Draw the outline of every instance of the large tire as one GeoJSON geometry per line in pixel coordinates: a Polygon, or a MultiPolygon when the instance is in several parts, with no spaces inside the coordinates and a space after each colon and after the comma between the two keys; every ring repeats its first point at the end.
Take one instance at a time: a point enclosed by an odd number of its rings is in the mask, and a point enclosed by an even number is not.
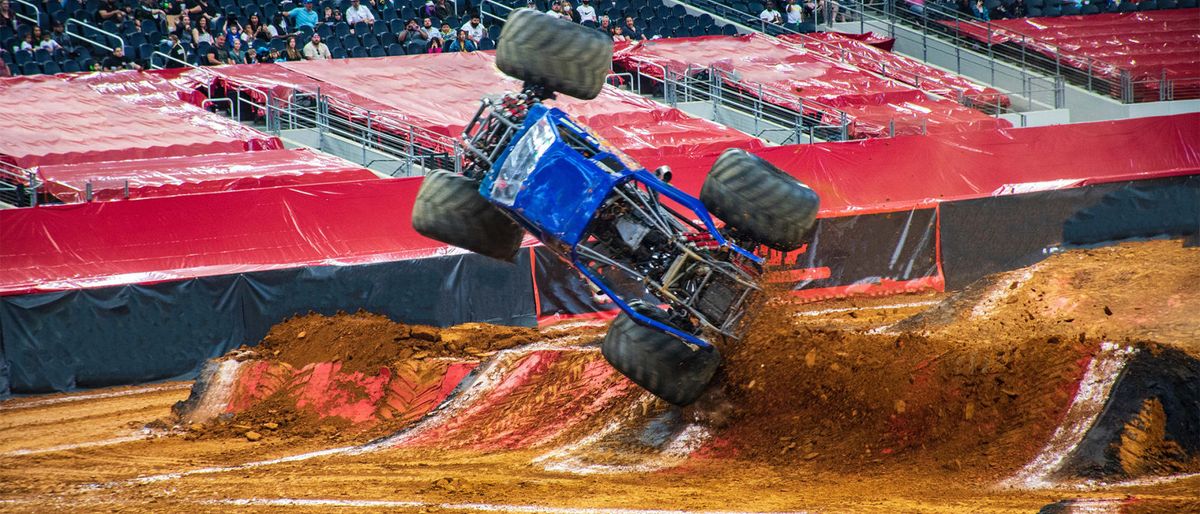
{"type": "Polygon", "coordinates": [[[720,218],[737,233],[767,247],[782,251],[792,251],[803,245],[813,227],[819,204],[819,197],[813,190],[768,162],[743,150],[731,148],[725,151],[714,164],[702,187],[700,199],[710,212],[720,218]]]}
{"type": "Polygon", "coordinates": [[[502,72],[517,79],[584,100],[590,100],[599,95],[611,67],[614,44],[608,36],[597,30],[589,28],[530,9],[522,8],[510,13],[501,33],[496,52],[496,64],[502,72]]]}
{"type": "Polygon", "coordinates": [[[694,350],[672,335],[638,324],[628,314],[621,312],[609,328],[601,347],[603,356],[616,369],[631,380],[656,396],[674,405],[685,406],[691,404],[704,392],[721,362],[719,351],[715,347],[710,351],[701,349],[694,350]]]}
{"type": "Polygon", "coordinates": [[[425,177],[414,203],[412,218],[413,226],[421,235],[493,258],[510,262],[514,260],[524,234],[520,226],[480,195],[478,182],[446,170],[438,170],[425,177]]]}

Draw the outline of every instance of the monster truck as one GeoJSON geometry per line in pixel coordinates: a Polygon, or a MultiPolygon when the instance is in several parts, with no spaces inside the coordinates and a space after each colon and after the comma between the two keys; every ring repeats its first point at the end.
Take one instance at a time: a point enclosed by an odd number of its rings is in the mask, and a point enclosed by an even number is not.
{"type": "Polygon", "coordinates": [[[599,95],[609,73],[613,42],[601,32],[525,8],[510,13],[499,38],[495,62],[501,71],[523,82],[523,90],[484,100],[462,136],[462,174],[439,170],[427,175],[415,201],[413,226],[425,236],[493,258],[512,261],[527,230],[611,298],[621,311],[610,327],[600,350],[609,363],[637,384],[670,403],[684,406],[696,400],[711,380],[721,360],[714,339],[738,339],[740,323],[758,290],[764,261],[753,252],[760,246],[788,252],[801,246],[814,223],[819,198],[811,189],[763,160],[740,149],[728,149],[715,162],[697,199],[669,185],[669,169],[653,173],[641,168],[558,109],[542,103],[559,93],[590,101],[599,95]],[[720,228],[710,213],[725,222],[720,228]]]}

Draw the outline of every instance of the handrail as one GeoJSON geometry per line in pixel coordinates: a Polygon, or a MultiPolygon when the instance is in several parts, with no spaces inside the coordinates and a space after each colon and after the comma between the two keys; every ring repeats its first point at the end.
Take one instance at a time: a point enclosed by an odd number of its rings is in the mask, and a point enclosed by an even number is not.
{"type": "Polygon", "coordinates": [[[122,48],[126,47],[124,39],[118,35],[107,31],[95,26],[74,18],[68,18],[64,24],[66,32],[69,35],[88,42],[111,51],[115,49],[114,48],[102,43],[92,40],[84,35],[76,34],[70,31],[70,25],[73,23],[80,25],[86,29],[90,29],[103,34],[116,38],[119,42],[122,48]]]}
{"type": "Polygon", "coordinates": [[[33,8],[34,10],[36,19],[32,19],[27,16],[17,12],[13,11],[15,15],[28,21],[36,25],[40,25],[42,16],[41,15],[41,9],[37,5],[26,0],[15,0],[16,2],[33,8]]]}

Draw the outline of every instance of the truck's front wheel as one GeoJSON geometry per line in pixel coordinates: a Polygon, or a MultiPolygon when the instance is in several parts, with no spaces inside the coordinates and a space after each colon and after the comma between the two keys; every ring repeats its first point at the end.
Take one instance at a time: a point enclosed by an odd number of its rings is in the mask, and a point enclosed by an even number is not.
{"type": "Polygon", "coordinates": [[[792,251],[803,245],[814,224],[819,202],[818,196],[813,190],[768,162],[743,150],[730,148],[723,153],[714,164],[701,189],[700,199],[707,209],[740,234],[758,243],[779,251],[792,251]]]}
{"type": "MultiPolygon", "coordinates": [[[[670,334],[637,323],[627,313],[621,312],[609,328],[601,347],[605,359],[616,369],[635,383],[662,399],[675,405],[684,406],[691,404],[704,392],[722,360],[715,346],[711,351],[701,349],[695,350],[670,334]]],[[[639,312],[660,321],[666,318],[658,314],[658,310],[649,306],[637,305],[639,312]]]]}
{"type": "Polygon", "coordinates": [[[426,237],[493,258],[510,262],[514,260],[524,234],[523,230],[499,209],[479,195],[479,182],[446,170],[438,170],[425,177],[414,203],[412,221],[414,228],[426,237]]]}
{"type": "Polygon", "coordinates": [[[613,41],[602,32],[530,9],[515,9],[508,17],[501,33],[496,52],[496,66],[509,76],[584,100],[591,100],[600,94],[611,67],[613,51],[613,41]]]}

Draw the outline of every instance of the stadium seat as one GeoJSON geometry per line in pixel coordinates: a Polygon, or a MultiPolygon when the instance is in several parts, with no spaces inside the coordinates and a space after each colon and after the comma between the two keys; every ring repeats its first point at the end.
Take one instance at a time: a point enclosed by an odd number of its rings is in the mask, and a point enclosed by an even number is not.
{"type": "Polygon", "coordinates": [[[1100,11],[1099,7],[1093,4],[1090,4],[1083,7],[1082,12],[1085,15],[1098,14],[1100,11]]]}
{"type": "Polygon", "coordinates": [[[479,50],[493,50],[497,47],[495,41],[489,38],[484,38],[480,40],[478,47],[479,50]]]}
{"type": "Polygon", "coordinates": [[[1120,5],[1119,12],[1124,13],[1134,12],[1138,9],[1137,4],[1130,2],[1125,2],[1120,5]]]}
{"type": "Polygon", "coordinates": [[[146,42],[138,47],[137,54],[137,59],[142,60],[149,60],[154,52],[154,47],[146,42]]]}
{"type": "Polygon", "coordinates": [[[1082,11],[1080,7],[1072,3],[1066,3],[1061,8],[1061,14],[1065,16],[1078,15],[1082,13],[1082,11]]]}
{"type": "Polygon", "coordinates": [[[1158,9],[1158,3],[1154,0],[1144,0],[1137,4],[1139,11],[1149,11],[1158,9]]]}
{"type": "Polygon", "coordinates": [[[398,34],[404,31],[405,27],[406,21],[401,19],[396,19],[389,22],[390,28],[392,33],[398,34]]]}
{"type": "Polygon", "coordinates": [[[26,75],[34,75],[42,73],[40,65],[35,62],[31,61],[20,65],[21,74],[26,75]]]}
{"type": "Polygon", "coordinates": [[[371,32],[373,33],[378,37],[379,37],[390,32],[389,27],[386,23],[378,23],[378,22],[372,25],[371,32]]]}
{"type": "Polygon", "coordinates": [[[276,38],[271,40],[269,44],[269,49],[273,49],[281,52],[285,49],[287,44],[287,40],[282,38],[276,38]]]}
{"type": "Polygon", "coordinates": [[[331,49],[331,56],[336,59],[343,59],[347,57],[345,49],[340,47],[336,47],[331,49]]]}
{"type": "Polygon", "coordinates": [[[350,52],[355,48],[360,47],[360,44],[356,36],[352,35],[347,35],[341,39],[343,48],[350,52]]]}
{"type": "Polygon", "coordinates": [[[497,26],[493,26],[488,28],[488,37],[494,40],[498,40],[501,32],[501,27],[497,26]]]}
{"type": "Polygon", "coordinates": [[[40,62],[45,62],[51,60],[51,55],[49,51],[44,48],[37,48],[34,52],[33,56],[33,60],[40,62]]]}
{"type": "Polygon", "coordinates": [[[42,72],[46,74],[55,74],[62,73],[62,69],[60,67],[56,62],[51,61],[42,64],[42,72]]]}
{"type": "Polygon", "coordinates": [[[1179,0],[1178,4],[1178,8],[1196,8],[1198,5],[1198,0],[1179,0]]]}
{"type": "Polygon", "coordinates": [[[1051,17],[1056,17],[1061,15],[1061,10],[1059,6],[1053,5],[1046,5],[1042,11],[1042,16],[1051,17]]]}
{"type": "Polygon", "coordinates": [[[1178,8],[1177,0],[1158,0],[1158,7],[1163,10],[1170,9],[1174,9],[1178,8]]]}
{"type": "Polygon", "coordinates": [[[350,34],[350,26],[344,22],[340,22],[334,25],[333,32],[337,37],[342,38],[350,34]]]}
{"type": "Polygon", "coordinates": [[[391,56],[396,56],[405,55],[403,48],[399,43],[391,43],[387,48],[387,53],[391,56]]]}
{"type": "Polygon", "coordinates": [[[261,15],[264,22],[266,22],[273,19],[276,14],[281,11],[275,5],[267,3],[269,4],[262,6],[262,11],[261,15]]]}
{"type": "Polygon", "coordinates": [[[360,46],[356,46],[351,49],[350,56],[356,58],[368,57],[368,52],[364,47],[360,46]]]}
{"type": "Polygon", "coordinates": [[[368,54],[371,57],[384,57],[387,55],[385,51],[381,45],[375,45],[370,47],[368,54]]]}
{"type": "Polygon", "coordinates": [[[62,72],[67,73],[75,73],[81,71],[79,63],[77,61],[69,59],[63,62],[62,67],[62,72]]]}
{"type": "Polygon", "coordinates": [[[370,32],[366,32],[359,37],[361,43],[363,47],[368,48],[375,46],[379,44],[379,40],[374,34],[370,32]]]}
{"type": "Polygon", "coordinates": [[[354,34],[359,35],[370,33],[370,26],[365,22],[359,22],[354,25],[354,34]]]}
{"type": "Polygon", "coordinates": [[[727,24],[720,27],[720,33],[724,35],[732,36],[737,34],[737,30],[735,26],[731,24],[727,24]]]}
{"type": "Polygon", "coordinates": [[[32,62],[34,59],[33,53],[26,50],[22,50],[14,52],[14,61],[17,66],[22,66],[27,63],[32,62]]]}
{"type": "Polygon", "coordinates": [[[93,71],[96,67],[96,62],[91,58],[81,58],[77,60],[79,64],[81,71],[93,71]]]}
{"type": "Polygon", "coordinates": [[[317,25],[315,32],[320,35],[324,39],[330,39],[334,31],[326,24],[322,23],[317,25]]]}

